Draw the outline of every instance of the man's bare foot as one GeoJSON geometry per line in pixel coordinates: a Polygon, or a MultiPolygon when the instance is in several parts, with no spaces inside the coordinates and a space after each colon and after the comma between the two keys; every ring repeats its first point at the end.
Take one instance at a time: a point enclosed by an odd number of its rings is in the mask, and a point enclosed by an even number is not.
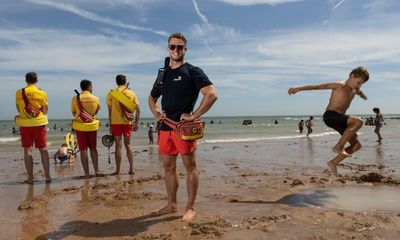
{"type": "Polygon", "coordinates": [[[23,182],[31,185],[33,185],[34,182],[33,177],[32,179],[28,179],[23,182]]]}
{"type": "Polygon", "coordinates": [[[135,175],[135,172],[132,170],[130,170],[129,173],[129,175],[135,175]]]}
{"type": "Polygon", "coordinates": [[[115,172],[109,175],[111,175],[115,176],[119,175],[119,172],[115,171],[117,172],[115,172]]]}
{"type": "Polygon", "coordinates": [[[327,164],[331,171],[334,176],[338,177],[337,171],[337,167],[333,162],[329,161],[328,160],[327,164]]]}
{"type": "Polygon", "coordinates": [[[191,221],[192,221],[196,214],[194,209],[190,209],[186,210],[182,218],[182,221],[187,222],[187,223],[191,221]]]}
{"type": "Polygon", "coordinates": [[[151,215],[156,216],[157,216],[173,213],[177,212],[177,207],[173,206],[166,206],[162,208],[152,212],[151,215]]]}
{"type": "Polygon", "coordinates": [[[336,146],[332,148],[332,151],[338,154],[348,156],[346,157],[351,157],[351,154],[350,154],[343,149],[341,149],[336,146]]]}
{"type": "Polygon", "coordinates": [[[106,176],[102,173],[98,172],[99,173],[95,173],[95,177],[102,177],[106,176]]]}

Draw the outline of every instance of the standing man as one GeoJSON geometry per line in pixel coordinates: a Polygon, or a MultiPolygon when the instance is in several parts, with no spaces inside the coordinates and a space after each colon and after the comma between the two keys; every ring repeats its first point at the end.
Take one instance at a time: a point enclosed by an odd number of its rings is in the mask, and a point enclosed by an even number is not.
{"type": "Polygon", "coordinates": [[[117,89],[112,89],[108,94],[106,102],[108,107],[110,127],[110,131],[115,139],[116,147],[115,152],[116,170],[112,175],[119,175],[122,157],[122,137],[123,135],[123,140],[126,150],[128,160],[130,165],[129,174],[134,175],[133,160],[133,154],[130,139],[133,131],[138,131],[138,124],[140,116],[140,109],[138,100],[136,94],[128,88],[126,77],[125,75],[120,74],[116,76],[117,89]],[[135,117],[132,116],[135,112],[135,117]]]}
{"type": "Polygon", "coordinates": [[[71,111],[74,117],[72,127],[76,132],[76,134],[80,151],[81,160],[85,175],[85,179],[90,177],[89,170],[89,166],[87,150],[89,148],[92,161],[95,172],[95,176],[101,176],[99,169],[98,163],[97,140],[97,130],[99,126],[99,122],[96,118],[96,115],[100,109],[99,98],[93,95],[92,92],[93,90],[91,81],[85,79],[80,82],[80,87],[82,91],[79,96],[74,96],[71,101],[71,111]],[[87,118],[91,118],[91,122],[85,119],[85,113],[87,118]]]}
{"type": "Polygon", "coordinates": [[[374,130],[378,137],[378,138],[377,142],[381,142],[383,138],[382,137],[380,131],[381,127],[382,127],[384,122],[382,113],[381,113],[379,108],[375,107],[374,109],[373,107],[373,112],[376,114],[375,119],[375,130],[374,130]]]}
{"type": "Polygon", "coordinates": [[[46,126],[48,123],[47,117],[48,105],[47,96],[45,92],[34,85],[38,82],[37,75],[35,72],[30,72],[25,75],[25,80],[27,84],[26,88],[21,89],[16,92],[16,105],[19,115],[15,119],[17,124],[20,128],[21,144],[24,149],[24,158],[26,170],[27,170],[28,178],[26,182],[29,184],[33,184],[33,159],[32,154],[33,142],[35,147],[39,149],[44,170],[45,173],[46,183],[51,183],[51,178],[49,172],[49,155],[47,149],[47,139],[46,126]]]}
{"type": "MultiPolygon", "coordinates": [[[[168,50],[171,61],[170,67],[166,73],[165,80],[162,87],[154,86],[149,97],[149,105],[152,112],[157,121],[162,121],[165,116],[175,121],[191,121],[200,117],[209,110],[217,99],[217,94],[214,87],[208,78],[201,69],[185,62],[184,57],[186,50],[186,38],[180,33],[173,33],[168,40],[168,50]],[[194,107],[200,91],[203,97],[199,107],[193,112],[194,107]],[[162,111],[157,104],[157,100],[162,94],[162,101],[161,99],[162,111]]],[[[177,192],[179,184],[178,172],[176,166],[177,155],[180,154],[187,173],[187,181],[188,200],[183,218],[183,221],[189,222],[194,218],[195,214],[194,204],[197,193],[199,181],[199,174],[196,167],[195,155],[196,145],[196,141],[186,141],[178,138],[176,132],[163,123],[160,128],[160,133],[158,141],[159,149],[159,153],[162,155],[168,199],[167,206],[153,213],[158,215],[172,213],[177,211],[177,192]]]]}
{"type": "Polygon", "coordinates": [[[308,131],[307,132],[307,136],[306,134],[307,138],[313,131],[312,126],[313,126],[312,119],[313,121],[313,117],[311,115],[308,120],[305,121],[305,125],[306,125],[308,131]]]}
{"type": "Polygon", "coordinates": [[[304,126],[304,121],[302,118],[301,120],[298,124],[298,126],[300,134],[304,133],[303,132],[304,126]]]}

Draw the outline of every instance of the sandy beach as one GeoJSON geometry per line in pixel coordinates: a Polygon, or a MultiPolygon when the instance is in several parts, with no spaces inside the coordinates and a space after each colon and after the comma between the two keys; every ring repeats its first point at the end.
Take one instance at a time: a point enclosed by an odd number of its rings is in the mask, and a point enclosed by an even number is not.
{"type": "MultiPolygon", "coordinates": [[[[178,213],[155,217],[148,214],[164,205],[166,200],[162,165],[159,159],[156,147],[135,147],[136,176],[129,176],[126,157],[122,163],[122,176],[108,176],[86,180],[79,177],[84,173],[79,160],[72,164],[51,164],[52,184],[45,184],[42,167],[36,150],[34,170],[36,180],[33,186],[22,183],[26,176],[21,152],[12,153],[12,149],[3,148],[1,175],[2,216],[0,224],[1,239],[174,239],[399,239],[400,230],[400,171],[397,150],[400,144],[396,132],[382,132],[385,138],[382,144],[376,143],[374,133],[366,130],[360,137],[364,146],[362,150],[339,166],[340,178],[333,177],[326,169],[326,161],[334,156],[329,150],[337,140],[337,135],[318,137],[230,143],[203,143],[198,146],[198,168],[200,172],[200,186],[196,204],[197,214],[193,222],[188,224],[181,221],[186,199],[185,173],[181,160],[178,165],[182,177],[178,194],[178,213]]],[[[105,174],[114,172],[114,164],[107,164],[107,149],[99,145],[100,169],[105,174]]]]}

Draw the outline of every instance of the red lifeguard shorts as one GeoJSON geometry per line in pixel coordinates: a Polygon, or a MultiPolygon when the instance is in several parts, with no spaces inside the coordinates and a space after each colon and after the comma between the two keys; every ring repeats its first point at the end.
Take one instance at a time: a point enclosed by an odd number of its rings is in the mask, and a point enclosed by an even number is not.
{"type": "Polygon", "coordinates": [[[97,131],[91,131],[87,132],[83,131],[76,131],[75,130],[78,141],[78,143],[80,151],[86,151],[88,147],[91,148],[96,148],[97,144],[97,131]]]}
{"type": "Polygon", "coordinates": [[[35,143],[35,147],[39,149],[42,149],[47,147],[47,138],[46,127],[44,124],[43,126],[31,127],[20,127],[21,144],[23,148],[33,147],[33,143],[35,143]]]}
{"type": "Polygon", "coordinates": [[[111,124],[112,134],[114,136],[119,136],[130,137],[132,134],[132,125],[122,124],[113,124],[112,126],[111,124]]]}
{"type": "Polygon", "coordinates": [[[163,131],[161,130],[158,138],[159,152],[160,154],[173,155],[181,154],[185,155],[191,153],[196,150],[196,146],[197,144],[196,140],[187,141],[181,139],[177,136],[176,131],[163,131]]]}

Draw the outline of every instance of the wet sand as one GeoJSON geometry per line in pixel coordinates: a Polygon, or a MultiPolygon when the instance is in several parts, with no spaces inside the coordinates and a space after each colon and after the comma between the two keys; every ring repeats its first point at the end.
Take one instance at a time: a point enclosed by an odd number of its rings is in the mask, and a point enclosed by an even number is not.
{"type": "MultiPolygon", "coordinates": [[[[395,133],[386,133],[383,144],[374,143],[374,135],[367,133],[360,136],[364,148],[337,168],[341,177],[333,177],[326,168],[326,161],[335,155],[329,151],[339,136],[256,142],[217,144],[200,144],[198,150],[198,168],[200,172],[200,185],[196,205],[197,216],[189,225],[181,221],[186,199],[185,173],[181,160],[178,164],[181,179],[178,195],[178,213],[155,217],[148,214],[163,206],[166,200],[162,165],[158,158],[157,147],[135,148],[136,175],[128,176],[128,164],[125,156],[122,163],[121,176],[107,176],[85,180],[80,177],[83,173],[79,160],[73,164],[51,164],[53,183],[45,185],[42,167],[36,150],[34,170],[36,180],[33,186],[21,183],[26,177],[22,152],[8,153],[1,157],[2,165],[0,172],[2,217],[0,223],[1,239],[181,239],[400,239],[400,210],[398,205],[384,204],[400,194],[400,171],[398,158],[399,140],[395,133]],[[376,198],[377,205],[363,204],[364,200],[347,194],[361,189],[375,190],[380,194],[363,193],[363,197],[376,198]],[[351,199],[353,206],[348,204],[351,199]]],[[[99,146],[100,168],[105,174],[114,172],[114,164],[107,164],[107,149],[99,146]]]]}

